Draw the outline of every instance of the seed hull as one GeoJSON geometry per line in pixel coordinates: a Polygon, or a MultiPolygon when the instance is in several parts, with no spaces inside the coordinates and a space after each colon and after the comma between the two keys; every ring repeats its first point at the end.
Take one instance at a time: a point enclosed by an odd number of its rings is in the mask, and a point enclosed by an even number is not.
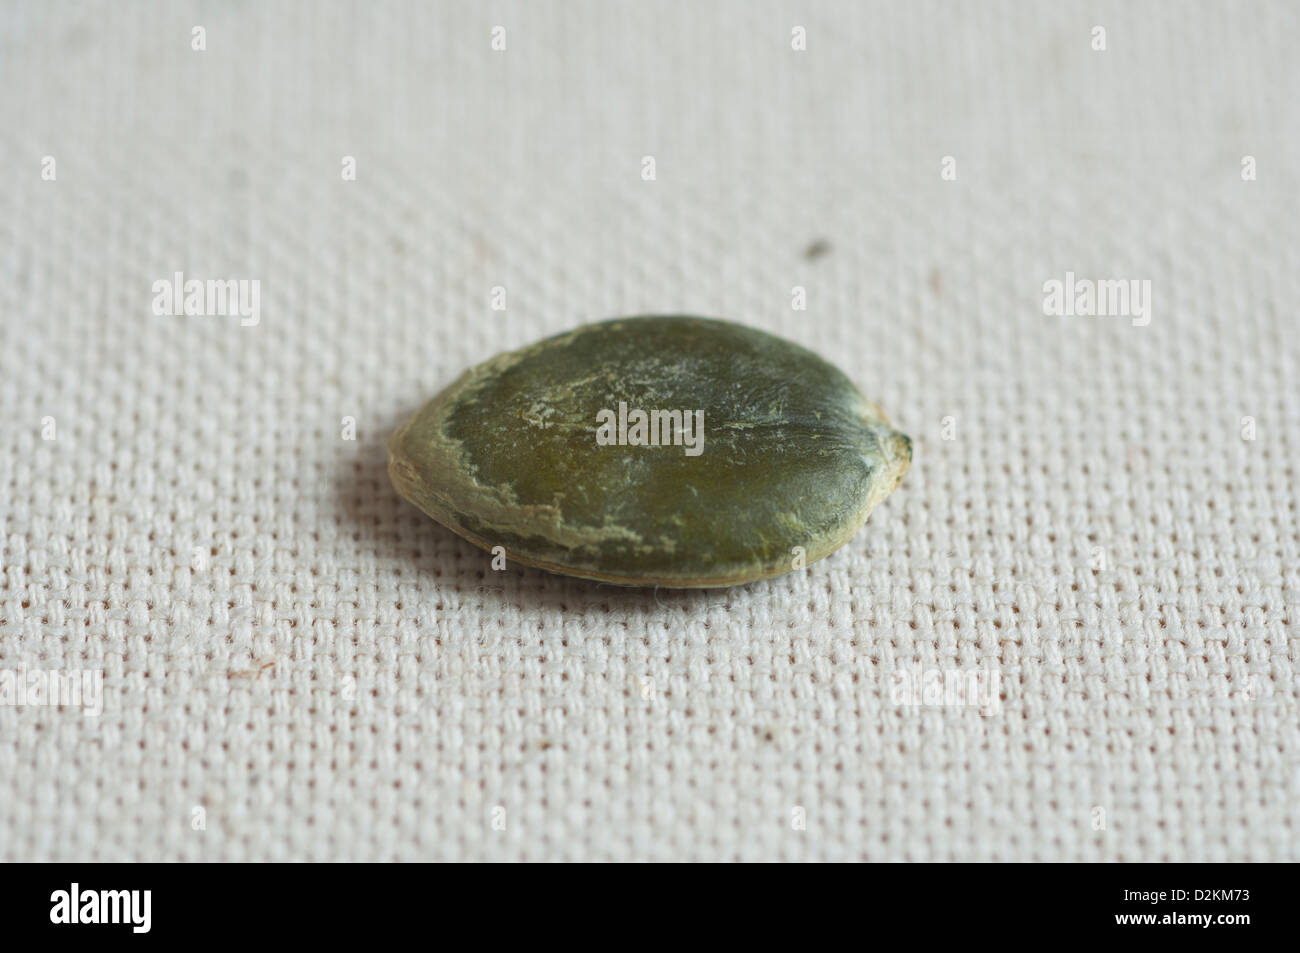
{"type": "Polygon", "coordinates": [[[897,486],[911,461],[911,446],[838,370],[804,348],[741,325],[699,318],[655,317],[614,320],[584,327],[492,359],[467,372],[416,414],[390,441],[390,474],[398,492],[440,523],[485,549],[503,545],[509,559],[552,571],[619,584],[703,588],[738,584],[790,572],[798,546],[809,564],[846,544],[878,502],[897,486]],[[621,402],[633,407],[704,411],[704,441],[699,456],[688,455],[682,446],[598,446],[596,414],[621,402]]]}

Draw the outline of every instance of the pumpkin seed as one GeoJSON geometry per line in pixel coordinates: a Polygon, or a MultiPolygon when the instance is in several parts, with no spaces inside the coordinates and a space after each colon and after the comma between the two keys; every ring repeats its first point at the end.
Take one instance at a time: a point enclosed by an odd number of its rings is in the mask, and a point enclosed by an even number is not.
{"type": "Polygon", "coordinates": [[[849,540],[875,506],[899,484],[911,461],[911,440],[897,431],[839,370],[800,346],[740,324],[682,315],[616,319],[582,327],[474,366],[415,414],[389,441],[389,473],[397,491],[437,521],[486,550],[499,546],[520,563],[570,575],[622,584],[703,587],[734,585],[782,574],[827,555],[849,540]]]}

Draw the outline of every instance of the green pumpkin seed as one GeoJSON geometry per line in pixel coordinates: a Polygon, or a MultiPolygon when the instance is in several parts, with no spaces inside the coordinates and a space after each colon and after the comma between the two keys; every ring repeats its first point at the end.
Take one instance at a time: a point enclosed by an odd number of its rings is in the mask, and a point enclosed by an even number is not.
{"type": "Polygon", "coordinates": [[[911,461],[911,445],[838,369],[802,347],[742,325],[717,320],[672,316],[617,319],[583,327],[492,359],[468,371],[418,412],[389,441],[389,473],[398,492],[440,523],[485,549],[503,546],[508,558],[547,570],[620,584],[695,587],[730,586],[782,574],[829,554],[849,540],[875,506],[899,484],[911,461]]]}

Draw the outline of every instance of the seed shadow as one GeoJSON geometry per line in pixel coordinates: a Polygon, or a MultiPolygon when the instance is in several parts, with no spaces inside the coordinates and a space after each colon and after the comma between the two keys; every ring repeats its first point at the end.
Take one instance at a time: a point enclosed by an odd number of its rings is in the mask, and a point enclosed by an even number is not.
{"type": "Polygon", "coordinates": [[[569,577],[507,561],[505,570],[492,569],[493,556],[431,519],[397,494],[387,475],[386,439],[410,413],[375,422],[367,434],[341,451],[336,471],[335,496],[340,523],[349,530],[362,562],[373,560],[373,572],[400,577],[417,573],[422,583],[433,577],[439,590],[439,606],[494,602],[521,612],[598,613],[639,617],[702,619],[716,612],[728,612],[772,585],[769,580],[728,588],[700,589],[624,586],[569,577]]]}

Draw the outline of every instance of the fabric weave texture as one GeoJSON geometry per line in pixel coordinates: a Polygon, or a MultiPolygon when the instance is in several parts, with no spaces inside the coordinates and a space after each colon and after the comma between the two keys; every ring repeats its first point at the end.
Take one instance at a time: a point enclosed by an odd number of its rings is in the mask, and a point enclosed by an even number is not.
{"type": "Polygon", "coordinates": [[[102,672],[102,714],[32,702],[0,704],[0,858],[7,860],[1300,860],[1300,536],[1296,486],[1300,463],[1300,164],[1300,10],[1290,3],[500,3],[5,3],[0,18],[0,672],[102,672]],[[792,339],[840,365],[915,443],[912,471],[845,548],[802,572],[733,590],[624,590],[491,561],[396,497],[386,476],[384,441],[402,420],[472,363],[588,321],[647,312],[724,316],[792,339]],[[260,282],[258,324],[230,315],[155,314],[153,283],[175,275],[260,282]],[[1149,317],[1045,314],[1044,285],[1065,278],[1150,282],[1149,317]],[[898,674],[996,672],[996,705],[900,700],[898,674]]]}

